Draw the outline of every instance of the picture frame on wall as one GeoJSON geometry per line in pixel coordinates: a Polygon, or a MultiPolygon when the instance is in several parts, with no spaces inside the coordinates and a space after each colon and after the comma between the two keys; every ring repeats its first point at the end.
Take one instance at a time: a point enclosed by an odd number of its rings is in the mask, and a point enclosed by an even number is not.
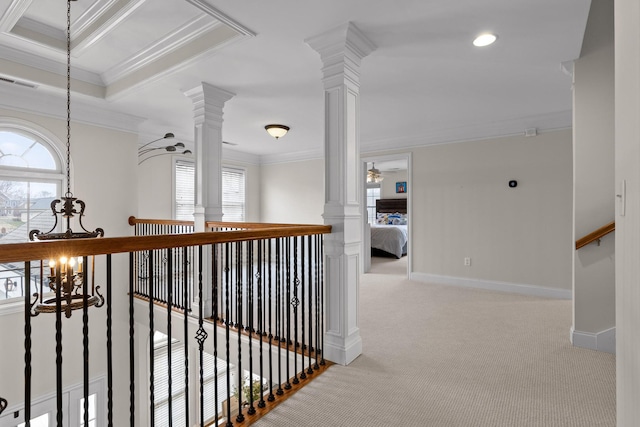
{"type": "Polygon", "coordinates": [[[406,193],[407,191],[407,182],[405,181],[401,182],[396,182],[396,193],[406,193]]]}

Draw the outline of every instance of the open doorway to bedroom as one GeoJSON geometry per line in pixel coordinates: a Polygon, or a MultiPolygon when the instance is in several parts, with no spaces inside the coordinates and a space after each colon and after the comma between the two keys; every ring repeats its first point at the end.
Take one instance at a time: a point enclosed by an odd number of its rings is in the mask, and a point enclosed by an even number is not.
{"type": "Polygon", "coordinates": [[[362,157],[362,195],[363,234],[362,245],[363,260],[362,271],[366,273],[370,272],[373,264],[380,267],[384,266],[395,272],[402,271],[408,278],[411,268],[411,153],[400,153],[362,157]]]}

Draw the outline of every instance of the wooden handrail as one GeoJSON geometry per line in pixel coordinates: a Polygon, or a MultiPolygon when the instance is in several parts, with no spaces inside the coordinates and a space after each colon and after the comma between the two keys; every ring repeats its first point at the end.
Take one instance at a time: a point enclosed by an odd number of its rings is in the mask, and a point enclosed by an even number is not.
{"type": "Polygon", "coordinates": [[[194,225],[194,221],[177,220],[155,219],[141,219],[134,216],[129,216],[128,221],[129,225],[133,226],[137,224],[148,224],[171,225],[181,225],[185,226],[194,225]]]}
{"type": "Polygon", "coordinates": [[[27,260],[45,260],[58,258],[62,254],[78,256],[123,253],[157,249],[171,248],[264,239],[332,233],[330,225],[291,225],[284,227],[265,227],[261,229],[227,231],[223,232],[211,232],[161,235],[83,239],[73,239],[53,241],[0,244],[0,263],[15,262],[27,260]]]}
{"type": "MultiPolygon", "coordinates": [[[[212,221],[207,221],[205,224],[205,228],[211,228],[215,227],[228,228],[258,229],[271,228],[284,228],[293,226],[297,226],[297,224],[278,223],[266,223],[246,222],[212,221]]],[[[137,218],[134,216],[129,216],[128,221],[129,225],[133,226],[137,224],[175,225],[190,226],[194,226],[194,221],[158,219],[145,219],[137,218]]]]}
{"type": "Polygon", "coordinates": [[[575,241],[576,250],[593,242],[598,240],[604,236],[614,231],[615,229],[615,222],[612,222],[590,233],[579,239],[575,241]]]}

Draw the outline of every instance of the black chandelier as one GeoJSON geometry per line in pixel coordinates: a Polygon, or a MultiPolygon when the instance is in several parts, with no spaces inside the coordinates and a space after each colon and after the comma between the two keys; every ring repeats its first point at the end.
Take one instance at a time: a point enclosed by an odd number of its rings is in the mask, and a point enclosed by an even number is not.
{"type": "Polygon", "coordinates": [[[192,153],[190,149],[185,149],[185,144],[181,142],[176,143],[171,145],[156,147],[153,146],[149,147],[153,143],[166,139],[171,139],[175,138],[174,134],[169,132],[162,137],[144,144],[138,150],[138,166],[151,158],[167,154],[178,153],[176,154],[188,155],[192,153]],[[181,149],[183,151],[177,152],[181,149]]]}
{"type": "MultiPolygon", "coordinates": [[[[49,261],[48,287],[55,293],[55,297],[43,300],[42,282],[40,292],[35,294],[36,298],[32,304],[33,314],[57,312],[58,305],[65,313],[66,317],[70,317],[72,311],[81,308],[85,305],[101,307],[105,301],[98,291],[100,287],[94,285],[92,276],[91,290],[88,289],[88,276],[87,271],[93,271],[93,257],[91,257],[91,266],[85,265],[90,257],[80,257],[62,256],[58,259],[49,261]]],[[[50,206],[55,220],[53,227],[47,232],[34,229],[29,232],[29,240],[46,241],[55,240],[104,237],[104,231],[101,227],[89,232],[82,224],[85,207],[85,203],[73,196],[70,186],[70,153],[71,131],[71,42],[70,38],[71,16],[71,1],[77,0],[67,0],[67,131],[66,154],[66,172],[67,188],[64,197],[52,201],[50,206]],[[71,226],[71,219],[78,216],[78,221],[81,231],[72,231],[71,226]],[[61,226],[66,222],[66,230],[62,232],[57,232],[59,221],[61,226]]]]}

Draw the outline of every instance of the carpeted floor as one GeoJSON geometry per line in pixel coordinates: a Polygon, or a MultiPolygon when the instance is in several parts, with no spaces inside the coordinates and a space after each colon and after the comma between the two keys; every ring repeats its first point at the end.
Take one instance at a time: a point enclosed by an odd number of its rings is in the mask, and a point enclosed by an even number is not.
{"type": "Polygon", "coordinates": [[[372,272],[361,278],[361,332],[364,353],[348,366],[334,366],[256,423],[259,427],[316,426],[389,426],[394,425],[440,427],[470,426],[513,427],[578,427],[615,426],[615,355],[572,347],[569,341],[571,318],[571,302],[487,291],[434,285],[406,280],[406,258],[399,260],[374,258],[372,272]]]}

